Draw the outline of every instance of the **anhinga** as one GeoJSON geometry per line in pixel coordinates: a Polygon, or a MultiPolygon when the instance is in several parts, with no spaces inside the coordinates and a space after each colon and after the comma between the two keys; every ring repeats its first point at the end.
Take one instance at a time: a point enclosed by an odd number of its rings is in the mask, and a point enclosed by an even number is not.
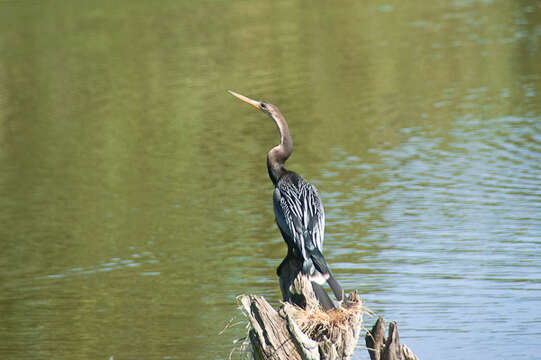
{"type": "Polygon", "coordinates": [[[334,307],[331,301],[321,285],[328,282],[337,299],[341,302],[343,295],[342,289],[335,279],[327,263],[322,254],[325,221],[324,212],[320,197],[316,188],[307,182],[298,174],[285,168],[284,164],[293,151],[293,143],[286,120],[277,107],[269,103],[257,101],[231,91],[228,91],[234,96],[266,113],[276,124],[280,133],[280,144],[274,147],[268,152],[267,159],[268,173],[275,187],[273,198],[274,210],[277,224],[284,239],[288,246],[288,256],[293,256],[300,260],[302,264],[301,272],[310,279],[316,296],[325,309],[334,307]]]}

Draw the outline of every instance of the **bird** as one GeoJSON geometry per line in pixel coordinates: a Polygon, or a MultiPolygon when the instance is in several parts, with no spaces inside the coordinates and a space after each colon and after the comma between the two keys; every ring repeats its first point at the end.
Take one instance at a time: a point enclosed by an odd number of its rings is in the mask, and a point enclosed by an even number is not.
{"type": "Polygon", "coordinates": [[[343,301],[343,290],[335,278],[329,266],[322,253],[324,237],[325,217],[321,199],[315,186],[309,183],[298,174],[285,168],[285,163],[292,153],[293,149],[293,141],[285,118],[276,106],[267,102],[258,101],[229,90],[230,94],[262,111],[270,117],[276,124],[280,134],[280,143],[272,148],[267,155],[267,164],[268,174],[275,188],[273,194],[273,206],[277,225],[288,247],[288,256],[278,268],[278,274],[280,274],[280,268],[289,257],[293,256],[302,263],[301,272],[310,280],[316,297],[323,307],[327,309],[334,308],[334,305],[321,285],[328,283],[338,301],[343,301]]]}

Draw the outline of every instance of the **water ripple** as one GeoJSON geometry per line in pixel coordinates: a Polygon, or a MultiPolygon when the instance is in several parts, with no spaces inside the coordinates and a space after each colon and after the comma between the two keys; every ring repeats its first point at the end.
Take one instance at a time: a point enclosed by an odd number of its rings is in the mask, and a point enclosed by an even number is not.
{"type": "MultiPolygon", "coordinates": [[[[412,134],[404,144],[389,150],[374,150],[382,156],[377,163],[365,164],[358,158],[336,149],[336,158],[327,164],[326,176],[332,181],[334,174],[350,174],[354,178],[342,181],[342,190],[327,193],[326,206],[331,214],[328,229],[331,239],[341,235],[331,233],[336,228],[347,233],[363,231],[366,227],[374,229],[349,242],[341,241],[340,246],[350,246],[339,251],[330,246],[328,251],[338,260],[334,266],[345,274],[345,285],[358,283],[357,274],[364,273],[369,303],[385,302],[386,310],[424,336],[431,332],[448,332],[451,327],[456,334],[472,332],[480,324],[503,337],[506,330],[498,330],[498,324],[520,328],[531,326],[530,314],[541,305],[541,276],[538,270],[541,265],[541,217],[541,149],[537,140],[541,134],[540,118],[503,117],[479,122],[466,118],[458,119],[444,138],[405,129],[403,133],[412,134]],[[355,188],[354,183],[368,179],[379,184],[371,190],[355,188]],[[369,271],[363,266],[376,264],[369,246],[376,246],[379,268],[369,271]],[[378,295],[379,284],[386,283],[387,291],[378,295]],[[447,328],[441,330],[436,324],[445,321],[447,328]],[[371,169],[368,174],[359,169],[371,169]],[[385,209],[375,213],[371,209],[385,209]]],[[[533,327],[529,333],[540,333],[541,329],[533,327]]]]}

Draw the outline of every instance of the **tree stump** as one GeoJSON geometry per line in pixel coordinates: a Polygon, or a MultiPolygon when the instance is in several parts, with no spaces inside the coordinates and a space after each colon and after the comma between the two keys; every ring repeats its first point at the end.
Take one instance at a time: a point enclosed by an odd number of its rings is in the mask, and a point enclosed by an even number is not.
{"type": "Polygon", "coordinates": [[[262,296],[252,295],[244,295],[240,297],[241,306],[250,323],[249,337],[253,356],[255,360],[284,360],[288,359],[309,360],[346,360],[350,358],[356,346],[362,324],[363,307],[362,302],[356,292],[351,293],[338,308],[326,311],[321,308],[313,292],[310,281],[299,272],[291,284],[292,294],[303,296],[305,307],[287,302],[283,302],[277,312],[262,296]]]}
{"type": "MultiPolygon", "coordinates": [[[[318,297],[314,292],[314,285],[300,271],[302,263],[294,257],[287,256],[277,269],[283,300],[278,310],[274,309],[263,297],[255,295],[243,295],[239,297],[241,307],[250,324],[248,336],[254,360],[349,360],[355,349],[362,324],[365,311],[361,300],[355,291],[350,294],[335,308],[330,298],[325,294],[326,298],[321,296],[324,291],[320,285],[317,289],[318,297]],[[317,298],[331,304],[331,310],[324,310],[317,298]]],[[[371,360],[419,360],[406,345],[400,344],[397,325],[393,321],[389,326],[389,335],[385,339],[385,321],[380,317],[365,339],[371,360]]]]}
{"type": "Polygon", "coordinates": [[[366,335],[365,340],[371,360],[419,360],[417,356],[404,344],[400,344],[397,322],[391,322],[389,325],[389,331],[387,339],[385,337],[385,320],[381,317],[379,317],[372,329],[366,335]]]}

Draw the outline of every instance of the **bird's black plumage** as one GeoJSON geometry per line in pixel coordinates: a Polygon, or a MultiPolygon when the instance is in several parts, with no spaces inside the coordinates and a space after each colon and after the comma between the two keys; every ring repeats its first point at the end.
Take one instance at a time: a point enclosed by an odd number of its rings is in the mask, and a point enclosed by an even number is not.
{"type": "MultiPolygon", "coordinates": [[[[288,246],[292,247],[296,256],[304,260],[302,271],[307,275],[313,275],[315,272],[313,256],[317,257],[321,254],[324,229],[324,212],[317,189],[312,185],[307,182],[300,176],[293,172],[289,171],[279,179],[276,185],[273,196],[273,202],[275,215],[278,226],[288,246]]],[[[323,268],[317,269],[321,272],[326,272],[327,268],[320,260],[315,263],[320,263],[323,268]]]]}
{"type": "Polygon", "coordinates": [[[294,256],[302,260],[302,273],[306,275],[313,281],[319,284],[323,284],[328,281],[337,299],[342,300],[342,289],[336,281],[322,253],[324,235],[325,217],[319,194],[315,186],[307,182],[295,172],[285,171],[276,183],[273,198],[274,210],[277,224],[283,237],[294,256]]]}

